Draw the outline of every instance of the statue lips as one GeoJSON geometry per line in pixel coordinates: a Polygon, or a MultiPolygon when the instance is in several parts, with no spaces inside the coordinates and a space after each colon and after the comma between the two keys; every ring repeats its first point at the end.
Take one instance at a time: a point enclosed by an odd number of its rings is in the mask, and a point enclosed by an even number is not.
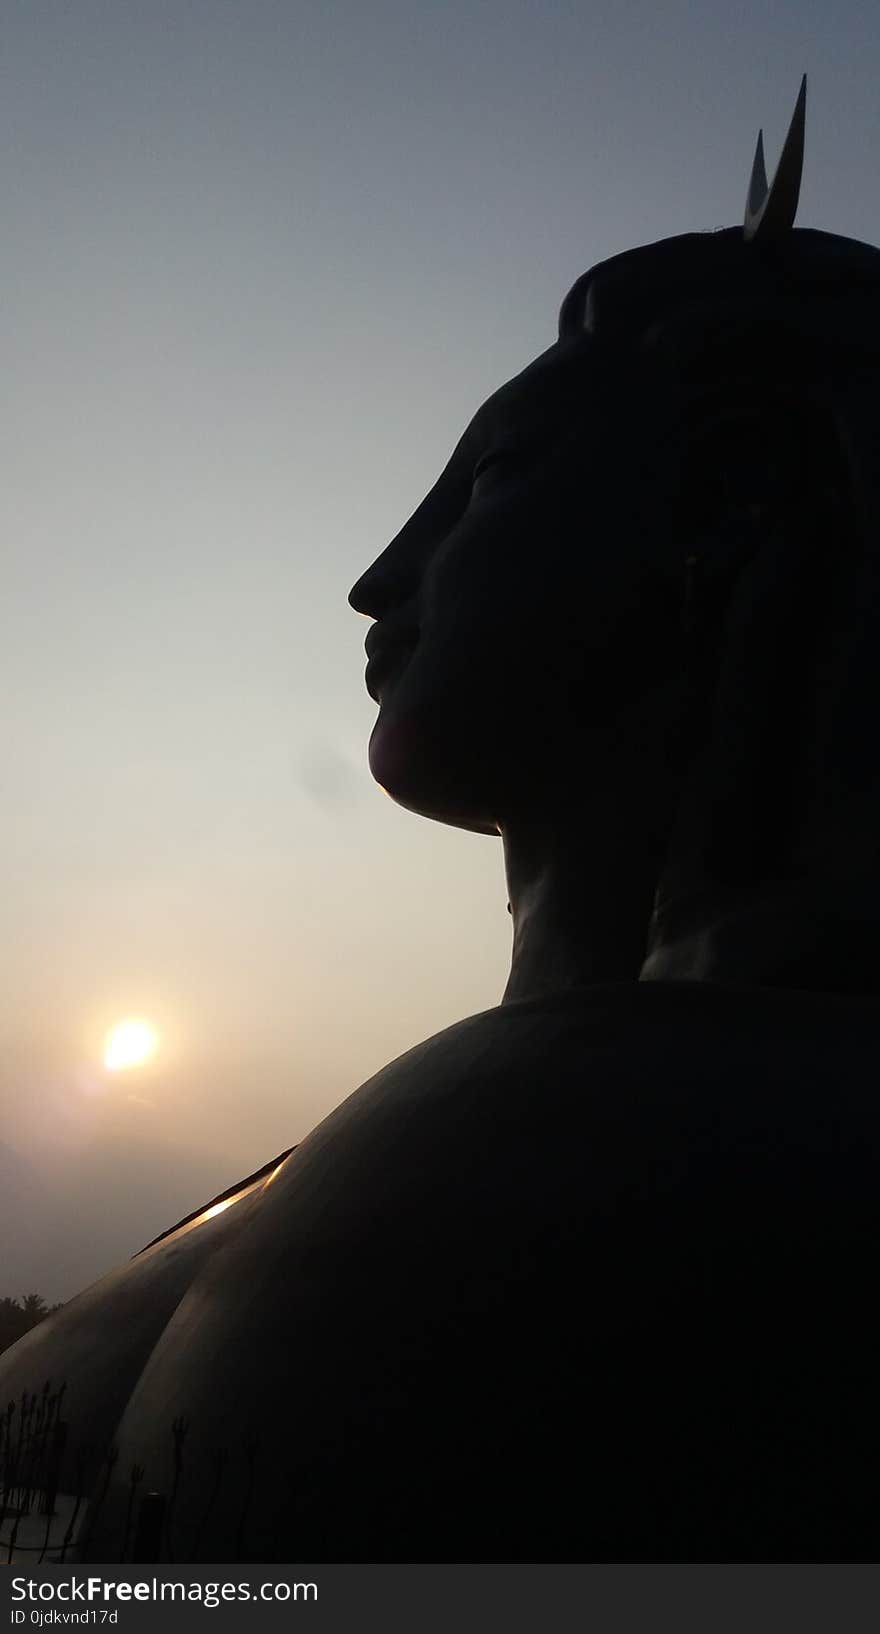
{"type": "Polygon", "coordinates": [[[385,624],[375,624],[368,633],[365,642],[365,650],[368,660],[365,673],[365,686],[370,695],[378,704],[377,687],[382,681],[386,680],[402,659],[411,653],[418,641],[418,630],[413,627],[392,628],[385,624]]]}

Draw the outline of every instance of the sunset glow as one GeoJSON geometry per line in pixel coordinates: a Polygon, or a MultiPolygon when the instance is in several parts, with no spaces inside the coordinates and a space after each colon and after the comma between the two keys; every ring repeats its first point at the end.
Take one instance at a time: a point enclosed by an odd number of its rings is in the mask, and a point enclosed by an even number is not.
{"type": "Polygon", "coordinates": [[[107,1035],[104,1054],[104,1063],[107,1070],[115,1071],[134,1067],[142,1064],[156,1051],[158,1040],[155,1030],[148,1022],[137,1019],[127,1019],[115,1025],[107,1035]]]}

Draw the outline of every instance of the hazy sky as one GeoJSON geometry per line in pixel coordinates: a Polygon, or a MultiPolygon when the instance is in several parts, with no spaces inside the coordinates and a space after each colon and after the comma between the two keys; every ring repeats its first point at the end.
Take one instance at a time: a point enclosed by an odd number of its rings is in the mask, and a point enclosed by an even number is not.
{"type": "Polygon", "coordinates": [[[798,224],[880,240],[880,12],[860,3],[589,3],[236,0],[2,0],[0,109],[3,160],[2,691],[7,736],[0,827],[4,873],[0,1159],[1,1293],[67,1296],[203,1200],[287,1147],[384,1062],[451,1022],[500,1001],[511,943],[499,842],[425,822],[396,808],[370,780],[365,752],[376,708],[363,690],[365,622],[347,608],[346,591],[421,501],[479,402],[554,340],[559,302],[578,274],[598,259],[661,236],[741,222],[757,128],[763,123],[771,175],[804,70],[809,74],[806,161],[798,224]],[[106,1028],[129,1013],[148,1016],[163,1042],[149,1067],[109,1076],[100,1061],[106,1028]]]}

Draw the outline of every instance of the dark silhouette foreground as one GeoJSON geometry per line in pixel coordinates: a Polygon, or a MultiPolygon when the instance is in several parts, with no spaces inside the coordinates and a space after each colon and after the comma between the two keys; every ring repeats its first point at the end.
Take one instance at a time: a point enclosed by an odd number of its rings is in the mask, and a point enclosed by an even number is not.
{"type": "Polygon", "coordinates": [[[119,1453],[79,1477],[91,1502],[83,1556],[195,1560],[876,1560],[879,1355],[873,1320],[878,1148],[878,550],[880,251],[791,223],[756,176],[745,232],[685,235],[615,257],[578,280],[562,307],[558,342],[483,405],[424,503],[350,593],[370,619],[368,685],[380,708],[369,751],[376,779],[409,810],[503,840],[513,927],[512,973],[502,1003],[413,1048],[342,1103],[296,1151],[81,1295],[3,1359],[0,1394],[67,1380],[67,1410],[84,1443],[119,1453]],[[134,1539],[134,1493],[158,1492],[134,1539]]]}

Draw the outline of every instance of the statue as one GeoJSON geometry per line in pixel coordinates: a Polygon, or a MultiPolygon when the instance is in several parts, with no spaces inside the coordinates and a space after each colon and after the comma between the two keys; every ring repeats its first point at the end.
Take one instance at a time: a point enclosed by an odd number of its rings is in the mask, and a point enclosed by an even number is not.
{"type": "Polygon", "coordinates": [[[369,617],[367,686],[380,707],[369,750],[374,777],[409,810],[502,840],[513,926],[512,973],[500,1004],[414,1047],[357,1090],[301,1143],[74,1300],[0,1361],[0,1401],[66,1381],[65,1417],[96,1452],[60,1485],[83,1513],[67,1545],[83,1560],[840,1561],[875,1559],[878,1353],[871,1320],[880,1070],[877,711],[880,250],[794,225],[803,145],[804,85],[772,188],[759,138],[744,227],[672,238],[613,257],[579,278],[561,307],[558,341],[481,407],[430,494],[350,593],[353,607],[369,617]]]}

